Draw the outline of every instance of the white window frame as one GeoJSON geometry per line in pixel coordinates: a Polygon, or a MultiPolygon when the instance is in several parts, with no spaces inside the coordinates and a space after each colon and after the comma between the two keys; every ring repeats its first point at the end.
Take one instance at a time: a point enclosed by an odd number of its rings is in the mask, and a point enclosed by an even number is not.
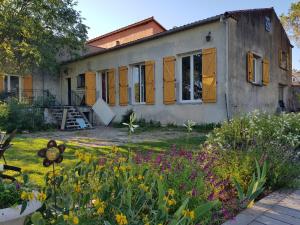
{"type": "MultiPolygon", "coordinates": [[[[146,98],[144,102],[136,102],[135,99],[135,95],[134,80],[133,76],[135,75],[133,73],[134,69],[132,69],[136,66],[139,66],[139,81],[141,84],[141,66],[145,66],[145,62],[140,62],[142,63],[137,63],[133,64],[130,66],[131,86],[131,101],[133,105],[142,105],[146,104],[146,98]]],[[[146,71],[145,72],[145,79],[144,92],[144,96],[146,93],[146,71]]],[[[140,93],[142,93],[142,85],[140,85],[140,93]]],[[[144,69],[146,70],[146,68],[144,69]]]]}
{"type": "Polygon", "coordinates": [[[191,68],[195,68],[194,67],[194,61],[192,56],[199,54],[203,55],[201,50],[199,51],[195,51],[187,53],[182,54],[178,56],[179,60],[179,64],[178,68],[179,74],[179,102],[182,103],[201,103],[204,101],[201,99],[194,99],[194,78],[193,74],[194,70],[192,69],[190,71],[190,85],[192,90],[190,90],[192,99],[188,100],[183,100],[182,97],[182,58],[189,56],[190,58],[190,64],[191,68]]]}
{"type": "Polygon", "coordinates": [[[97,84],[96,86],[98,94],[97,99],[100,98],[108,104],[109,102],[108,103],[109,96],[108,96],[109,94],[108,87],[109,89],[108,84],[108,70],[99,70],[101,71],[97,71],[97,81],[96,79],[97,84]],[[105,80],[106,80],[105,84],[106,92],[106,98],[107,99],[103,100],[102,91],[103,93],[102,86],[102,80],[103,74],[104,72],[106,76],[105,80]]]}
{"type": "Polygon", "coordinates": [[[253,67],[254,65],[253,71],[253,75],[254,79],[253,84],[259,85],[262,86],[263,84],[263,63],[262,65],[263,60],[261,56],[257,54],[254,54],[253,57],[253,67]],[[258,70],[257,63],[261,63],[260,67],[261,69],[260,71],[256,71],[258,70]],[[261,73],[260,74],[260,75],[257,74],[261,73]]]}

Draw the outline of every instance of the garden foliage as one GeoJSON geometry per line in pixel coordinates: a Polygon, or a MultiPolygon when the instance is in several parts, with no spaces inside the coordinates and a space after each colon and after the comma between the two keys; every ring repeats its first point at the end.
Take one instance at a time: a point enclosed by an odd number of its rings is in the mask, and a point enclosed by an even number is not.
{"type": "Polygon", "coordinates": [[[20,131],[24,130],[28,131],[41,130],[45,128],[43,113],[43,109],[39,108],[29,107],[29,105],[24,103],[18,102],[17,100],[11,99],[10,101],[6,102],[0,102],[0,130],[5,130],[3,131],[9,132],[14,131],[12,130],[17,129],[20,131]]]}
{"type": "Polygon", "coordinates": [[[214,150],[222,154],[221,160],[217,169],[220,174],[230,174],[238,180],[245,190],[249,183],[255,168],[253,165],[254,160],[258,159],[261,165],[266,159],[269,163],[266,185],[269,189],[274,190],[288,185],[289,186],[293,185],[295,180],[299,178],[300,164],[300,114],[293,113],[276,115],[269,115],[264,113],[254,112],[241,117],[233,119],[223,124],[220,128],[216,128],[208,137],[205,148],[214,150]]]}

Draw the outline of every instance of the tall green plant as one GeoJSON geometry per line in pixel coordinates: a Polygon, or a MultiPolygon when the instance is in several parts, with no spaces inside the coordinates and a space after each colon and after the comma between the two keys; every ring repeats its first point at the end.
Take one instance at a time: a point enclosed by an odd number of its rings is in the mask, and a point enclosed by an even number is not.
{"type": "Polygon", "coordinates": [[[234,178],[233,177],[233,181],[237,190],[239,199],[242,206],[251,207],[253,206],[254,202],[255,199],[264,191],[266,182],[267,168],[267,163],[265,160],[261,169],[257,160],[255,160],[256,169],[256,173],[253,173],[253,176],[251,181],[247,189],[247,192],[244,192],[240,183],[234,178]]]}

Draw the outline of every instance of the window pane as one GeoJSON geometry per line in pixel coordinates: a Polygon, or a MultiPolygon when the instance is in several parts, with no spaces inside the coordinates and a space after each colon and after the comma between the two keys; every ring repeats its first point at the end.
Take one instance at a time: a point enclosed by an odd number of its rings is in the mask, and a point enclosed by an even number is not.
{"type": "Polygon", "coordinates": [[[193,56],[194,64],[194,99],[201,99],[202,97],[202,55],[200,54],[198,54],[193,56]]]}
{"type": "Polygon", "coordinates": [[[102,98],[106,103],[107,97],[106,82],[106,78],[105,74],[106,76],[105,72],[102,72],[101,80],[102,86],[101,84],[102,88],[102,98]]]}
{"type": "Polygon", "coordinates": [[[139,71],[139,65],[137,65],[133,67],[133,80],[134,94],[135,102],[140,102],[140,86],[139,71]]]}
{"type": "Polygon", "coordinates": [[[145,84],[145,65],[141,65],[141,102],[145,102],[146,101],[146,97],[145,84]]]}
{"type": "Polygon", "coordinates": [[[182,60],[182,100],[189,100],[191,99],[190,88],[190,56],[186,57],[183,57],[182,60]]]}

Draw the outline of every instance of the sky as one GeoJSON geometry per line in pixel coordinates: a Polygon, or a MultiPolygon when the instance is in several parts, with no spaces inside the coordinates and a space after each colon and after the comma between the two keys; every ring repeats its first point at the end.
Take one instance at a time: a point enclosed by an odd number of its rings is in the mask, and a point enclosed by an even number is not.
{"type": "MultiPolygon", "coordinates": [[[[78,0],[77,10],[81,11],[82,18],[85,18],[84,23],[89,27],[88,34],[89,39],[93,38],[144,19],[152,16],[167,29],[182,25],[229,11],[235,10],[268,7],[274,7],[277,14],[287,13],[292,2],[296,0],[252,0],[250,1],[240,0],[160,0],[82,0],[78,0]]],[[[300,49],[294,44],[295,46],[293,50],[293,68],[300,70],[300,49]]]]}

